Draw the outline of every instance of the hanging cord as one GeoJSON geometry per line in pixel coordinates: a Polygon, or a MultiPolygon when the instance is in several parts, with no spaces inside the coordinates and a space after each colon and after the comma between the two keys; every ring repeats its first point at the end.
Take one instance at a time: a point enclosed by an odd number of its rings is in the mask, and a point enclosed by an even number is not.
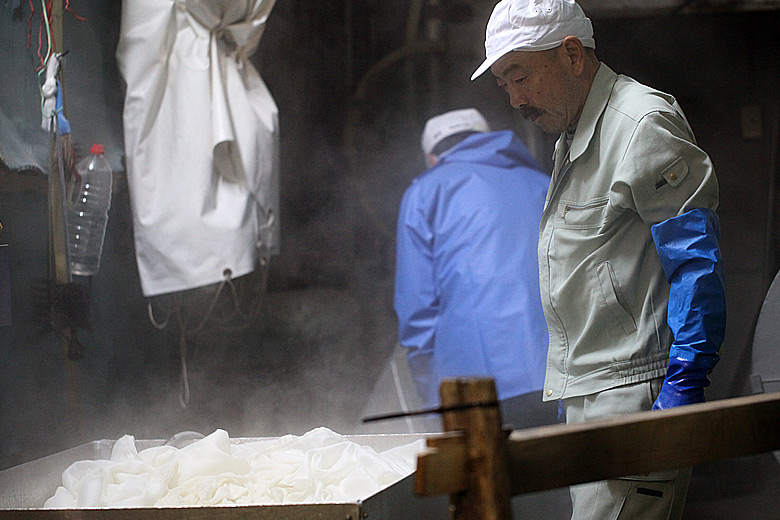
{"type": "Polygon", "coordinates": [[[179,306],[179,312],[176,313],[177,322],[179,326],[180,333],[179,348],[181,368],[181,385],[179,395],[179,401],[182,409],[187,409],[190,399],[190,394],[187,364],[187,354],[186,331],[184,321],[183,321],[179,306]]]}
{"type": "Polygon", "coordinates": [[[28,29],[26,47],[29,49],[31,45],[32,29],[32,25],[35,12],[34,3],[33,5],[33,0],[29,0],[29,5],[31,10],[30,15],[28,19],[28,29]]]}
{"type": "Polygon", "coordinates": [[[162,322],[158,322],[155,317],[151,300],[147,300],[147,310],[149,319],[152,324],[156,329],[161,330],[165,329],[168,325],[170,318],[173,313],[173,309],[169,310],[168,314],[162,322]]]}
{"type": "Polygon", "coordinates": [[[45,1],[41,0],[42,8],[42,14],[39,29],[37,54],[41,63],[37,69],[39,80],[42,73],[45,72],[48,60],[53,50],[53,44],[51,34],[51,23],[49,13],[45,1]],[[42,40],[42,35],[44,31],[44,26],[47,37],[47,50],[45,56],[41,56],[42,40]]]}
{"type": "MultiPolygon", "coordinates": [[[[250,306],[246,312],[242,310],[240,302],[241,297],[232,277],[232,272],[229,268],[223,271],[223,280],[219,284],[200,323],[193,328],[189,327],[190,317],[194,310],[191,306],[185,319],[182,314],[182,305],[183,293],[173,294],[173,304],[163,320],[159,321],[155,316],[152,299],[147,300],[147,313],[151,323],[157,330],[165,330],[170,323],[171,317],[175,317],[179,330],[179,346],[181,366],[181,388],[179,398],[180,404],[183,409],[187,408],[190,398],[187,363],[187,338],[195,336],[206,326],[210,319],[216,328],[224,332],[237,332],[245,329],[255,322],[262,310],[267,286],[269,263],[267,257],[260,255],[256,272],[259,277],[256,298],[249,296],[250,306]],[[227,285],[233,306],[232,313],[225,318],[221,319],[212,316],[219,300],[227,285]]],[[[259,226],[257,249],[261,249],[263,245],[262,238],[264,232],[271,229],[275,221],[275,213],[271,210],[265,211],[253,190],[248,189],[250,196],[257,205],[259,211],[265,218],[265,222],[259,226]]]]}
{"type": "Polygon", "coordinates": [[[254,321],[262,310],[263,298],[266,289],[268,269],[268,261],[264,257],[259,260],[258,274],[260,278],[257,299],[246,312],[241,309],[239,292],[232,278],[232,270],[226,269],[223,273],[224,279],[220,282],[211,298],[206,311],[195,327],[190,326],[194,310],[191,306],[185,313],[183,309],[183,294],[179,293],[173,295],[173,302],[164,319],[160,322],[155,315],[152,298],[147,301],[147,310],[150,321],[156,329],[161,330],[167,328],[173,316],[178,327],[179,337],[178,341],[181,369],[181,382],[179,398],[180,405],[184,410],[188,407],[190,399],[190,388],[188,375],[187,358],[188,349],[187,340],[201,332],[210,321],[222,330],[234,332],[245,329],[254,321]],[[230,299],[233,306],[232,316],[221,320],[213,317],[214,312],[221,297],[228,287],[230,299]],[[236,316],[240,318],[239,325],[231,324],[236,316]]]}
{"type": "MultiPolygon", "coordinates": [[[[53,0],[41,0],[41,19],[39,23],[37,55],[40,63],[35,69],[40,78],[41,72],[45,70],[49,58],[54,52],[58,51],[56,43],[52,37],[52,26],[53,22],[52,18],[53,0]],[[44,32],[46,35],[46,41],[47,49],[45,55],[42,55],[43,41],[44,32]]],[[[26,39],[26,48],[29,49],[32,43],[33,23],[36,11],[34,0],[28,0],[30,11],[28,19],[28,29],[26,39]]],[[[81,22],[88,22],[87,18],[79,15],[69,6],[69,0],[66,0],[65,4],[64,11],[69,13],[77,20],[81,22]]],[[[19,4],[14,11],[15,16],[21,17],[23,10],[23,0],[20,0],[19,4]]]]}
{"type": "Polygon", "coordinates": [[[231,273],[226,269],[225,278],[220,284],[214,295],[203,318],[196,327],[189,329],[188,324],[192,310],[189,311],[186,320],[183,316],[181,301],[181,294],[174,295],[174,305],[166,318],[161,325],[154,317],[151,300],[148,301],[148,311],[151,322],[157,329],[163,329],[168,325],[171,315],[175,317],[179,330],[179,350],[181,369],[181,383],[179,395],[180,406],[184,409],[188,407],[190,399],[190,392],[187,363],[187,337],[195,335],[202,330],[211,315],[222,292],[224,287],[230,279],[231,273]]]}
{"type": "Polygon", "coordinates": [[[261,257],[259,271],[260,281],[256,301],[251,305],[247,312],[242,311],[240,303],[240,296],[237,288],[233,281],[229,279],[227,285],[230,290],[230,294],[233,304],[233,308],[235,313],[241,320],[238,325],[230,326],[228,323],[229,319],[219,322],[223,329],[227,329],[235,331],[241,330],[253,322],[257,317],[261,311],[264,300],[263,296],[265,292],[267,280],[267,260],[261,257]]]}
{"type": "Polygon", "coordinates": [[[69,7],[69,0],[66,0],[65,5],[65,11],[69,13],[76,19],[80,21],[85,22],[87,21],[87,18],[79,15],[69,7]]]}

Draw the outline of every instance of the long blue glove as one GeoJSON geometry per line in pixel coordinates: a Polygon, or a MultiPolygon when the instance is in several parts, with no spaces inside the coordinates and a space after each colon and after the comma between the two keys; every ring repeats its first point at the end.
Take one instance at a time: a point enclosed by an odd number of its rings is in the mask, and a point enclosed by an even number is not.
{"type": "Polygon", "coordinates": [[[665,274],[671,286],[668,308],[667,321],[675,339],[671,347],[669,367],[660,393],[652,409],[661,409],[704,401],[704,389],[709,383],[707,375],[719,359],[717,352],[724,338],[726,316],[724,271],[719,249],[720,229],[718,216],[710,209],[696,209],[652,226],[651,231],[665,274]]]}
{"type": "Polygon", "coordinates": [[[670,408],[690,404],[705,402],[704,388],[710,384],[708,377],[711,368],[675,357],[670,359],[665,379],[661,390],[653,406],[653,410],[670,408]]]}

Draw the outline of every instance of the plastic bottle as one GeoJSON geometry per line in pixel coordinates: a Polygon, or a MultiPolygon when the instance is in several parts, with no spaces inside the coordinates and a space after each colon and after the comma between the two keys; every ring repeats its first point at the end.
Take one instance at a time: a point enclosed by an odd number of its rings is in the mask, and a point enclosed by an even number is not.
{"type": "Polygon", "coordinates": [[[111,200],[112,172],[109,164],[104,157],[104,148],[102,144],[94,144],[90,151],[90,155],[79,162],[76,167],[77,172],[69,199],[68,224],[69,249],[71,270],[72,274],[83,276],[93,276],[99,269],[106,227],[111,200]]]}

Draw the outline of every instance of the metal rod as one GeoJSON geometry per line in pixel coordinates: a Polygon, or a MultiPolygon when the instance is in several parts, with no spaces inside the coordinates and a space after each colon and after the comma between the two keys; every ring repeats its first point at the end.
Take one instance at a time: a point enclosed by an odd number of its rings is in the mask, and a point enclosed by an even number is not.
{"type": "Polygon", "coordinates": [[[434,413],[441,413],[464,410],[475,408],[499,407],[498,401],[491,401],[489,402],[473,402],[449,406],[441,406],[434,408],[403,412],[397,412],[364,417],[361,422],[365,423],[383,420],[413,416],[424,415],[434,413]]]}

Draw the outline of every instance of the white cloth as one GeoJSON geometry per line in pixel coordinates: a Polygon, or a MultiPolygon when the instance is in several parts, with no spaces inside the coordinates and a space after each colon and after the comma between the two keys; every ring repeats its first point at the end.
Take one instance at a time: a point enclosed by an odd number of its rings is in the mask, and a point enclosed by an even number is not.
{"type": "Polygon", "coordinates": [[[143,293],[148,296],[193,288],[221,281],[227,268],[235,278],[254,270],[258,255],[277,254],[279,245],[278,114],[275,102],[255,68],[247,59],[256,49],[275,0],[124,0],[117,60],[127,86],[124,111],[125,150],[139,272],[143,293]]]}
{"type": "Polygon", "coordinates": [[[59,72],[61,56],[60,54],[53,54],[49,59],[46,66],[45,79],[44,83],[41,88],[42,100],[43,100],[42,109],[42,117],[41,128],[46,131],[51,131],[51,119],[56,113],[56,100],[58,87],[56,77],[59,72]]]}
{"type": "Polygon", "coordinates": [[[372,448],[358,444],[322,426],[301,436],[288,436],[245,443],[232,443],[226,431],[220,430],[181,449],[170,446],[153,447],[137,452],[133,436],[126,435],[116,442],[109,460],[90,460],[74,462],[63,474],[62,484],[44,504],[44,508],[119,507],[145,507],[250,504],[259,505],[301,503],[351,502],[365,499],[412,473],[416,465],[416,455],[426,446],[423,439],[379,453],[372,448]]]}

